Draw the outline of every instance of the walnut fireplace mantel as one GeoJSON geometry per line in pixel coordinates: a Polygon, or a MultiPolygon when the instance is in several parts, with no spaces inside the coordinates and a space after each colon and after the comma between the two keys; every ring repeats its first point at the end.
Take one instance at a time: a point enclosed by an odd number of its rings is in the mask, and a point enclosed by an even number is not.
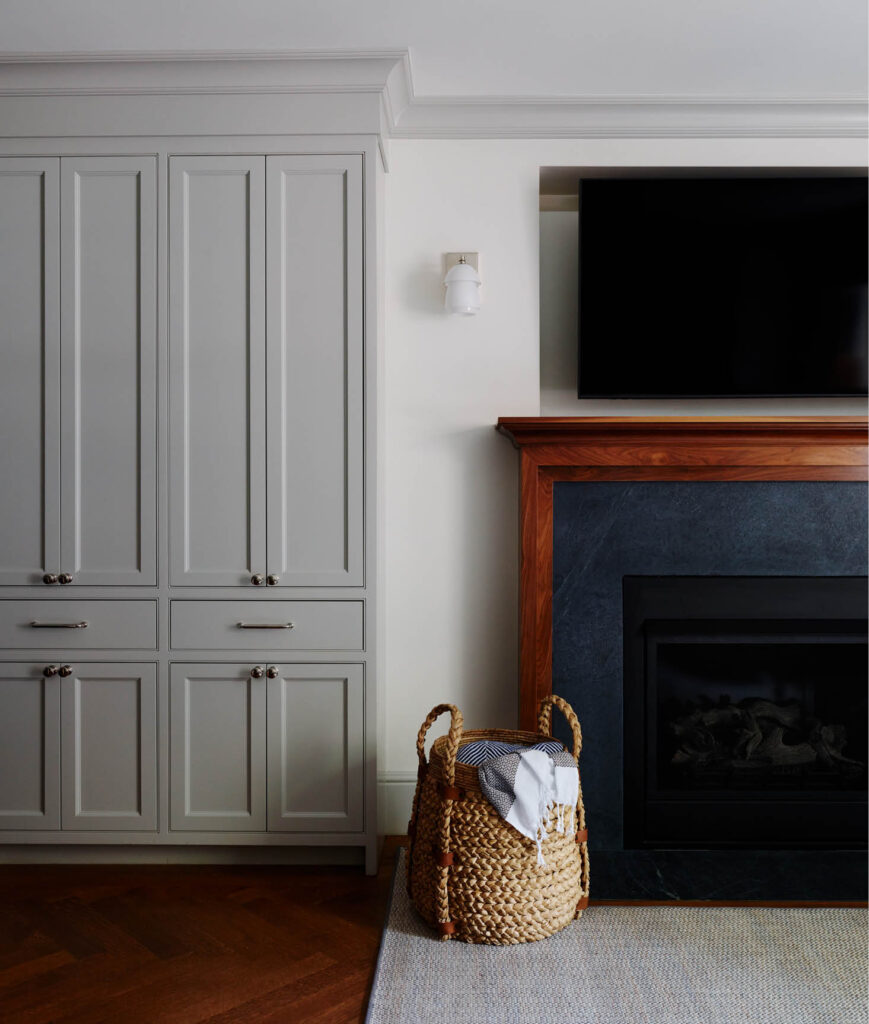
{"type": "Polygon", "coordinates": [[[690,481],[694,480],[785,481],[867,481],[867,417],[720,417],[686,418],[501,417],[497,427],[521,452],[520,684],[520,728],[533,729],[539,700],[552,690],[553,483],[563,481],[690,481]]]}

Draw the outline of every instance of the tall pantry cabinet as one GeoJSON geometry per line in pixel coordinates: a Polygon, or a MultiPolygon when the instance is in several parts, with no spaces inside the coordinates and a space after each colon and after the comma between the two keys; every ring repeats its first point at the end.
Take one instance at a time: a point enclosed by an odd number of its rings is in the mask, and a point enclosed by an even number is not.
{"type": "Polygon", "coordinates": [[[314,847],[310,859],[340,847],[355,848],[369,871],[375,868],[374,531],[372,272],[373,146],[350,138],[305,140],[289,138],[198,143],[190,139],[123,140],[115,152],[32,154],[0,156],[0,772],[0,859],[25,859],[32,845],[199,846],[204,860],[225,848],[267,847],[279,861],[290,847],[314,847]]]}

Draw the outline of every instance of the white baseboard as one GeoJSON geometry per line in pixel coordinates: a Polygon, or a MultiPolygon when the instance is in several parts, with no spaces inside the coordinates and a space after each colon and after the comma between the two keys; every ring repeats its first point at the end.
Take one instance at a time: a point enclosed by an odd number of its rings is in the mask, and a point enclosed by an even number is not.
{"type": "Polygon", "coordinates": [[[415,772],[379,772],[378,777],[378,834],[383,835],[406,835],[417,778],[415,772]]]}

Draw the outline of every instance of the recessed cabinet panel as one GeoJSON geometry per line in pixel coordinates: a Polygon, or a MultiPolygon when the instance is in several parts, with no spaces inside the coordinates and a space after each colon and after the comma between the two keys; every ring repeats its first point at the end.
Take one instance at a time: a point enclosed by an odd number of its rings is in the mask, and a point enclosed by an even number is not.
{"type": "Polygon", "coordinates": [[[61,456],[62,499],[61,568],[79,584],[153,585],[156,580],[156,170],[154,157],[93,157],[61,159],[62,326],[61,387],[62,431],[61,456]]]}
{"type": "Polygon", "coordinates": [[[268,711],[269,812],[268,825],[270,831],[312,831],[333,832],[361,830],[363,823],[363,668],[359,665],[279,665],[277,677],[269,680],[268,711]]]}
{"type": "Polygon", "coordinates": [[[2,485],[0,524],[0,585],[36,584],[45,572],[58,572],[60,563],[59,424],[59,159],[0,159],[0,439],[0,481],[2,485]]]}
{"type": "Polygon", "coordinates": [[[44,678],[39,667],[32,664],[2,663],[0,667],[0,830],[56,829],[60,827],[60,694],[58,677],[44,678]]]}
{"type": "Polygon", "coordinates": [[[178,585],[250,585],[250,575],[266,572],[265,495],[264,170],[264,157],[176,157],[170,160],[170,247],[171,583],[178,585]]]}
{"type": "Polygon", "coordinates": [[[75,830],[156,830],[157,823],[156,667],[152,664],[74,664],[72,675],[62,680],[63,800],[63,828],[75,830]]]}
{"type": "Polygon", "coordinates": [[[178,830],[220,831],[257,831],[266,829],[265,805],[266,791],[265,758],[266,698],[265,677],[251,678],[249,665],[174,664],[171,668],[170,750],[171,828],[178,830]]]}
{"type": "Polygon", "coordinates": [[[271,156],[267,158],[268,337],[268,571],[279,576],[281,586],[329,586],[363,584],[363,440],[362,193],[361,156],[271,156]]]}

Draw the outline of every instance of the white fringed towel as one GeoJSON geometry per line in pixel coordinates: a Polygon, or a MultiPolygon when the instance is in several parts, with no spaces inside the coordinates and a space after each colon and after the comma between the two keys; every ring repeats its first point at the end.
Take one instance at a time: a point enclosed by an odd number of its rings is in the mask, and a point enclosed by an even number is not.
{"type": "Polygon", "coordinates": [[[504,820],[537,844],[538,865],[545,866],[541,844],[547,837],[545,823],[553,806],[558,810],[557,831],[564,834],[566,815],[569,829],[573,827],[573,811],[578,799],[578,768],[571,755],[563,750],[551,755],[545,751],[528,748],[498,756],[478,767],[478,773],[481,791],[504,820]]]}

